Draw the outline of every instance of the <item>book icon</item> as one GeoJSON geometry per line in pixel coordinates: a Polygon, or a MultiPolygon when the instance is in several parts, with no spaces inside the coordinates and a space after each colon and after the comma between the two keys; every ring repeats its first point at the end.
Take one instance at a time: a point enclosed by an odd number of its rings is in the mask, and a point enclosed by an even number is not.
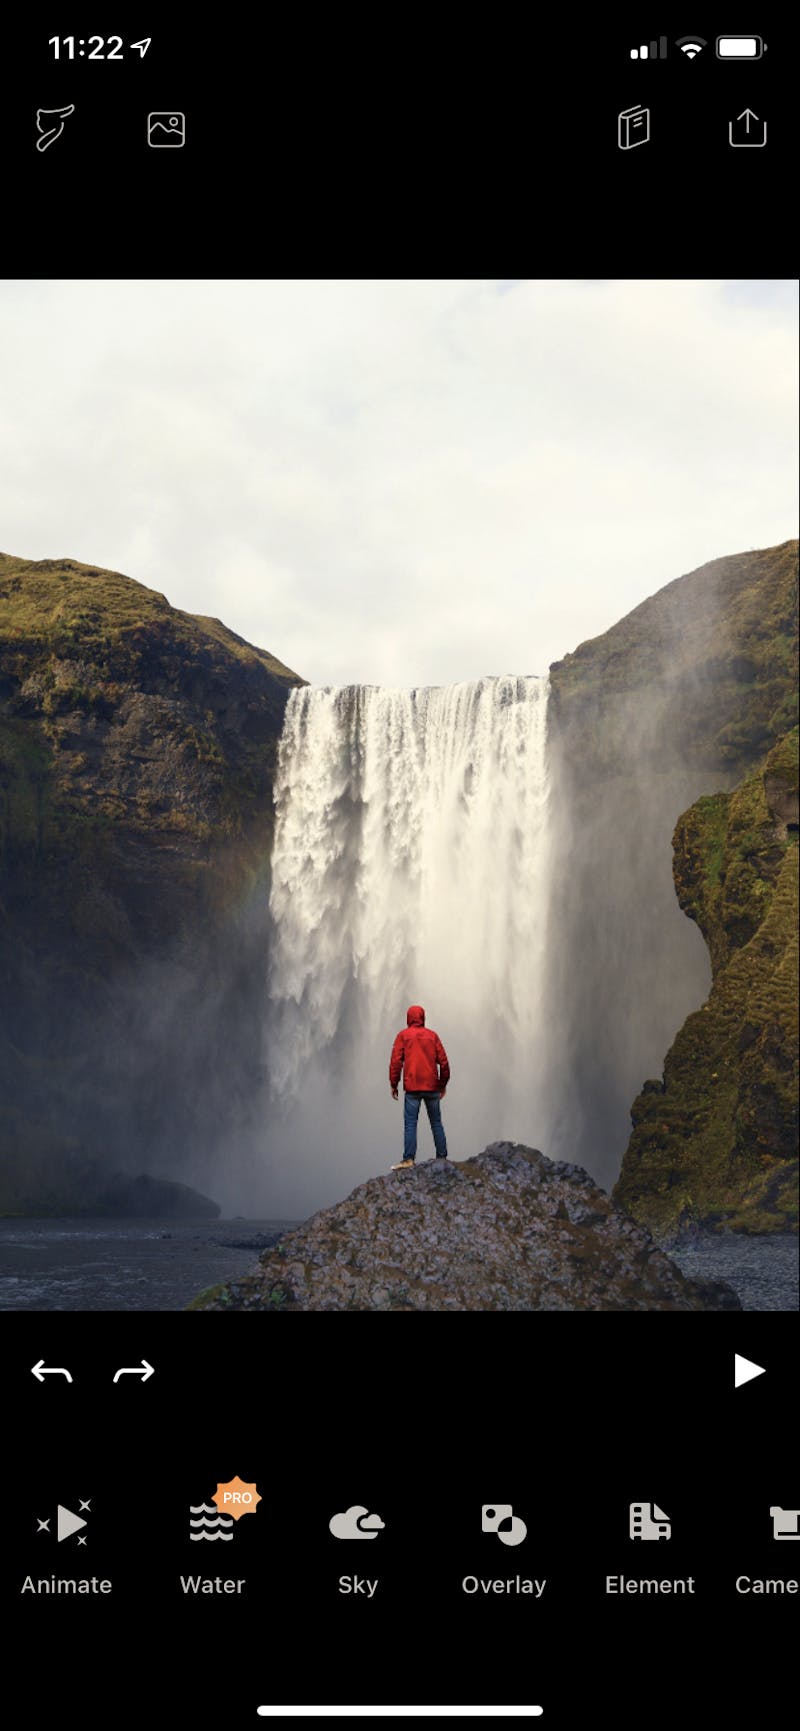
{"type": "Polygon", "coordinates": [[[618,144],[621,149],[631,149],[650,140],[650,110],[638,105],[618,114],[618,144]]]}
{"type": "Polygon", "coordinates": [[[147,134],[149,146],[155,148],[179,148],[185,144],[185,114],[178,111],[158,111],[148,114],[147,134]]]}

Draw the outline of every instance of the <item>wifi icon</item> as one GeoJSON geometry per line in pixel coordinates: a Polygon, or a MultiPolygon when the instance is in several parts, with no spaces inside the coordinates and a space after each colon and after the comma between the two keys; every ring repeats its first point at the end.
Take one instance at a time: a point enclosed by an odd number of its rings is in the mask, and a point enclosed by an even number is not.
{"type": "Polygon", "coordinates": [[[687,58],[693,59],[699,55],[701,51],[707,44],[706,40],[695,36],[696,37],[684,37],[676,40],[675,44],[687,58]]]}

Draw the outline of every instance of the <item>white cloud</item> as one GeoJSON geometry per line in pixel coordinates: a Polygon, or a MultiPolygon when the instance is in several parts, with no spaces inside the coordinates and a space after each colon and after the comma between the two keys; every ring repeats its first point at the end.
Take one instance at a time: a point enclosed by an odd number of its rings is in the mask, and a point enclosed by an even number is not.
{"type": "Polygon", "coordinates": [[[351,1540],[370,1540],[376,1538],[378,1530],[383,1528],[384,1523],[376,1516],[369,1516],[366,1507],[362,1505],[352,1505],[346,1511],[335,1514],[329,1521],[329,1529],[335,1538],[351,1540]]]}
{"type": "Polygon", "coordinates": [[[795,532],[795,300],[787,285],[698,282],[446,282],[376,283],[6,283],[0,352],[0,540],[6,550],[36,558],[63,554],[124,570],[189,610],[215,614],[316,683],[442,683],[504,670],[534,672],[610,624],[668,580],[720,554],[773,543],[795,532]]]}

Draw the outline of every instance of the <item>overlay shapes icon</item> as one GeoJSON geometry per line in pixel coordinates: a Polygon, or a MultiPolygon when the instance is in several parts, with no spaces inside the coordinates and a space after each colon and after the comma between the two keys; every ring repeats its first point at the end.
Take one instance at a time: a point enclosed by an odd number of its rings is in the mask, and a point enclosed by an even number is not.
{"type": "Polygon", "coordinates": [[[482,1506],[482,1531],[486,1533],[494,1533],[505,1546],[517,1546],[527,1537],[527,1526],[519,1517],[515,1516],[511,1505],[492,1504],[482,1506]]]}

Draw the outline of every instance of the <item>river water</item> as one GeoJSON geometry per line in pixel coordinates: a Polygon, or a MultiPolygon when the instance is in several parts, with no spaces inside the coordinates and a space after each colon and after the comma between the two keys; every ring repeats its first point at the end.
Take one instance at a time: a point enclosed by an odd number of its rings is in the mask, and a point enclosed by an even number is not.
{"type": "Polygon", "coordinates": [[[798,1238],[787,1233],[752,1237],[736,1234],[717,1236],[710,1234],[680,1247],[668,1247],[666,1252],[688,1278],[722,1280],[733,1286],[746,1310],[797,1310],[800,1306],[798,1291],[798,1238]]]}
{"type": "MultiPolygon", "coordinates": [[[[119,1221],[0,1219],[0,1310],[154,1311],[183,1309],[202,1289],[252,1270],[260,1252],[294,1222],[257,1219],[216,1220],[211,1222],[119,1221]]],[[[790,1310],[798,1308],[798,1242],[791,1236],[705,1238],[668,1253],[689,1278],[722,1279],[735,1288],[746,1310],[790,1310]]]]}
{"type": "Polygon", "coordinates": [[[251,1219],[178,1222],[160,1220],[0,1219],[0,1309],[84,1311],[181,1310],[205,1288],[254,1268],[261,1250],[293,1222],[251,1219]]]}

